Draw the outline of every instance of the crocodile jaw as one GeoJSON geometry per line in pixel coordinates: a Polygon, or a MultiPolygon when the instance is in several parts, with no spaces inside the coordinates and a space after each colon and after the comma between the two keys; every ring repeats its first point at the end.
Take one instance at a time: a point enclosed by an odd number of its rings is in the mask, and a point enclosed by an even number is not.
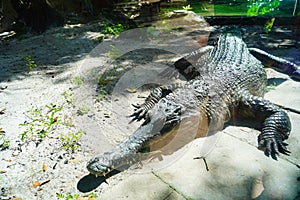
{"type": "Polygon", "coordinates": [[[110,172],[112,171],[112,168],[111,168],[109,163],[104,160],[103,157],[96,157],[92,159],[87,163],[87,168],[89,172],[97,177],[100,176],[105,176],[110,172]]]}

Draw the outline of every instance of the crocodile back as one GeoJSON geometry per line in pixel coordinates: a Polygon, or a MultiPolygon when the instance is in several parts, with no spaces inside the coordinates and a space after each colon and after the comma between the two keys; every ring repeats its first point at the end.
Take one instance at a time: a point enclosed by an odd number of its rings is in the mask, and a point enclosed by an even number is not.
{"type": "Polygon", "coordinates": [[[201,102],[201,99],[208,99],[202,109],[204,108],[209,116],[210,120],[213,120],[215,124],[221,124],[230,118],[230,108],[236,106],[240,100],[240,94],[247,93],[257,96],[263,96],[265,89],[267,80],[264,66],[253,56],[249,52],[247,46],[242,39],[242,33],[238,31],[231,32],[226,32],[221,34],[219,38],[218,43],[213,49],[202,58],[198,60],[195,67],[200,75],[196,78],[190,81],[189,85],[194,88],[193,89],[201,102]]]}
{"type": "Polygon", "coordinates": [[[248,90],[252,94],[258,96],[263,96],[265,89],[267,80],[265,71],[263,66],[260,61],[250,54],[248,50],[247,46],[242,39],[242,35],[241,32],[236,31],[232,32],[222,33],[219,38],[217,46],[212,49],[205,57],[204,59],[199,60],[196,64],[196,68],[200,75],[210,83],[210,89],[223,90],[219,92],[222,94],[227,91],[233,94],[237,94],[237,90],[248,90]]]}

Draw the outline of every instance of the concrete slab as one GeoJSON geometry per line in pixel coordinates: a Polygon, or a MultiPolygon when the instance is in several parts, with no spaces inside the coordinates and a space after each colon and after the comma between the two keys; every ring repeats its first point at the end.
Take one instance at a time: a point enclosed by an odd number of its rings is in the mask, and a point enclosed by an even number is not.
{"type": "Polygon", "coordinates": [[[193,160],[197,155],[205,142],[205,139],[199,139],[192,143],[190,149],[180,160],[170,167],[157,172],[157,176],[176,189],[180,193],[189,199],[248,199],[252,198],[275,199],[294,199],[300,191],[300,182],[296,180],[300,175],[299,169],[294,165],[282,159],[275,161],[264,156],[263,152],[259,151],[257,148],[229,135],[220,132],[221,135],[219,140],[212,151],[206,158],[210,171],[206,171],[203,160],[193,160]]]}
{"type": "Polygon", "coordinates": [[[183,197],[165,183],[163,182],[157,177],[151,173],[145,174],[133,174],[124,180],[119,182],[115,185],[107,190],[99,197],[100,200],[121,199],[141,199],[162,200],[172,199],[180,200],[184,199],[183,197]]]}
{"type": "Polygon", "coordinates": [[[271,78],[271,84],[274,84],[274,88],[265,94],[265,98],[279,105],[280,105],[300,111],[300,82],[292,81],[294,80],[287,79],[287,76],[279,73],[272,70],[268,70],[268,77],[271,78]]]}

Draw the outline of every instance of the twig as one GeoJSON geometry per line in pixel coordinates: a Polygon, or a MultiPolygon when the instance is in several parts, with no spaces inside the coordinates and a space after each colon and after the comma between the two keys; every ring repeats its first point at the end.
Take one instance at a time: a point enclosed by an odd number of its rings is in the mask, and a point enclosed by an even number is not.
{"type": "Polygon", "coordinates": [[[0,87],[0,90],[4,90],[8,88],[8,86],[3,86],[5,87],[0,87]]]}
{"type": "Polygon", "coordinates": [[[197,157],[193,159],[203,159],[205,166],[207,171],[209,171],[208,165],[206,159],[203,157],[197,157]]]}
{"type": "Polygon", "coordinates": [[[6,108],[5,108],[1,110],[0,111],[0,115],[6,114],[5,113],[6,108]]]}

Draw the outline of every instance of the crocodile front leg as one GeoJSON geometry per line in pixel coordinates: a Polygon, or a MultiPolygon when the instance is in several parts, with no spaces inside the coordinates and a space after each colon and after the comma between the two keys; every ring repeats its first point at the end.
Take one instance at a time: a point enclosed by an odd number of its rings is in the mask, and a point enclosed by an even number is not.
{"type": "Polygon", "coordinates": [[[170,84],[172,85],[158,87],[154,89],[150,92],[150,94],[146,99],[144,103],[140,105],[132,105],[136,108],[134,113],[128,117],[133,117],[133,119],[129,122],[131,123],[134,121],[139,121],[146,118],[146,116],[149,110],[150,110],[157,104],[159,100],[165,97],[176,89],[181,87],[184,85],[180,83],[173,83],[175,84],[170,84]]]}
{"type": "Polygon", "coordinates": [[[254,96],[248,93],[243,93],[241,99],[238,112],[244,116],[249,117],[260,122],[261,122],[261,133],[258,137],[259,150],[260,149],[264,150],[266,156],[270,156],[270,154],[273,159],[277,159],[277,155],[280,153],[284,154],[289,155],[290,151],[286,148],[287,144],[283,141],[288,138],[291,130],[291,124],[288,116],[285,111],[284,111],[277,106],[266,100],[260,97],[254,96]]]}

